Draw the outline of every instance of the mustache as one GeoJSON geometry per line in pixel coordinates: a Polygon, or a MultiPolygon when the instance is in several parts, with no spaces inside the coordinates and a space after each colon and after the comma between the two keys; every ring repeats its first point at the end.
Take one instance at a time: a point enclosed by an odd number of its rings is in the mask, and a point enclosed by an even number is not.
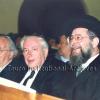
{"type": "Polygon", "coordinates": [[[82,47],[80,45],[78,46],[72,46],[71,49],[72,50],[78,49],[82,47]]]}

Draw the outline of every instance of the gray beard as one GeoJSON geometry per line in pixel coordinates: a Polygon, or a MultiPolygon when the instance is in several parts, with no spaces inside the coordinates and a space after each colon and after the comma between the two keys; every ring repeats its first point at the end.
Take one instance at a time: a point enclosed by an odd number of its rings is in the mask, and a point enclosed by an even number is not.
{"type": "Polygon", "coordinates": [[[74,55],[76,56],[71,55],[70,60],[70,61],[73,67],[74,66],[79,66],[87,61],[91,56],[91,49],[88,49],[87,52],[83,52],[81,49],[81,54],[79,55],[74,55]]]}

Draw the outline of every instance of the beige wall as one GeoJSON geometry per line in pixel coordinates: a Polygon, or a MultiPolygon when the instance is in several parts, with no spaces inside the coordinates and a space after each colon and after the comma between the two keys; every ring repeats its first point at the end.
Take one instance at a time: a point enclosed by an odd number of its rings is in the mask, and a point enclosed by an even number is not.
{"type": "MultiPolygon", "coordinates": [[[[23,1],[24,0],[0,0],[0,33],[5,33],[12,32],[16,33],[17,31],[17,27],[18,13],[21,5],[23,1]]],[[[99,3],[100,5],[100,0],[84,0],[86,4],[87,10],[88,8],[88,13],[92,15],[98,17],[96,18],[100,19],[100,7],[99,3]]]]}
{"type": "Polygon", "coordinates": [[[16,34],[17,30],[17,24],[18,12],[20,8],[21,4],[23,0],[0,0],[0,33],[1,33],[15,32],[16,34]]]}
{"type": "Polygon", "coordinates": [[[88,9],[88,13],[91,15],[96,16],[100,21],[100,0],[84,0],[87,8],[88,9]]]}

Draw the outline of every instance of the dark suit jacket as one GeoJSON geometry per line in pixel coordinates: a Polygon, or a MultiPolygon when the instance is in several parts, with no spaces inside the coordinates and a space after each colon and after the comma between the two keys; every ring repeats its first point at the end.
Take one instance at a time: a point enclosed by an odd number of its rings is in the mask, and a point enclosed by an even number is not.
{"type": "Polygon", "coordinates": [[[51,84],[53,76],[53,70],[51,65],[49,65],[51,64],[46,61],[45,64],[44,63],[37,75],[31,87],[31,88],[35,89],[38,93],[41,93],[50,94],[51,88],[51,84]]]}
{"type": "Polygon", "coordinates": [[[71,69],[69,62],[65,63],[59,60],[56,60],[55,63],[53,61],[54,66],[53,66],[55,70],[54,73],[53,79],[51,85],[51,91],[53,92],[49,93],[54,96],[60,97],[61,98],[66,99],[66,90],[70,88],[72,86],[75,79],[74,73],[75,73],[73,69],[72,71],[72,67],[71,69]]]}
{"type": "Polygon", "coordinates": [[[21,58],[17,58],[13,59],[11,63],[10,63],[4,68],[2,72],[0,72],[0,77],[1,77],[14,81],[19,83],[21,81],[28,69],[26,66],[26,63],[25,65],[24,61],[22,57],[21,58]]]}
{"type": "Polygon", "coordinates": [[[76,70],[75,72],[76,68],[71,67],[70,69],[67,69],[67,72],[65,71],[61,73],[61,71],[58,75],[56,74],[52,83],[52,95],[56,96],[69,100],[100,100],[100,56],[98,56],[83,72],[77,77],[75,76],[76,70]]]}
{"type": "Polygon", "coordinates": [[[99,56],[87,67],[89,68],[87,68],[75,79],[71,88],[68,89],[70,90],[65,90],[68,92],[66,92],[68,100],[100,100],[100,56],[99,56]]]}
{"type": "Polygon", "coordinates": [[[62,62],[62,61],[57,60],[52,58],[52,62],[51,59],[49,62],[49,59],[47,59],[45,64],[43,65],[36,78],[31,87],[32,88],[36,90],[37,92],[42,93],[43,93],[55,96],[62,98],[64,98],[63,95],[64,94],[65,94],[65,87],[62,86],[66,86],[67,81],[66,83],[65,80],[63,82],[63,78],[66,78],[67,77],[67,73],[69,69],[69,66],[67,62],[67,64],[62,62]],[[64,90],[63,93],[61,93],[60,89],[63,90],[64,90]],[[62,85],[61,89],[60,87],[59,89],[59,84],[60,86],[62,85]],[[59,94],[59,90],[60,92],[59,94]]]}

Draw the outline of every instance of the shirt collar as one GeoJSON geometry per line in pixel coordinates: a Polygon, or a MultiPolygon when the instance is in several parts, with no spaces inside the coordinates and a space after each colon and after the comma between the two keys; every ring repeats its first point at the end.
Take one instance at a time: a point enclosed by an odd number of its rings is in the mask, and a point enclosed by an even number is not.
{"type": "Polygon", "coordinates": [[[83,70],[88,67],[89,64],[100,55],[98,54],[92,57],[88,60],[87,61],[86,63],[82,64],[82,68],[83,70]]]}
{"type": "Polygon", "coordinates": [[[67,61],[68,63],[69,59],[62,56],[61,55],[61,60],[66,63],[67,61]]]}
{"type": "Polygon", "coordinates": [[[13,60],[10,60],[10,61],[0,68],[0,72],[4,71],[2,70],[13,60]]]}

